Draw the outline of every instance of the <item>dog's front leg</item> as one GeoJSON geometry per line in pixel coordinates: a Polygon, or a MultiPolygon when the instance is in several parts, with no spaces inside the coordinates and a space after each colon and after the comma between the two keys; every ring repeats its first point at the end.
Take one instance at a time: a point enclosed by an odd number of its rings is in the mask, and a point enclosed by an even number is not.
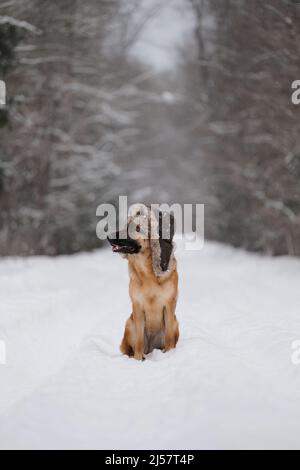
{"type": "Polygon", "coordinates": [[[134,304],[133,307],[133,315],[136,331],[136,338],[134,352],[134,358],[137,360],[143,360],[144,358],[144,340],[145,320],[145,316],[144,312],[142,308],[139,304],[134,304]]]}
{"type": "Polygon", "coordinates": [[[164,351],[166,352],[176,347],[176,345],[179,335],[178,322],[176,318],[175,312],[176,306],[176,301],[174,300],[168,303],[164,308],[164,312],[165,334],[165,347],[164,351]]]}

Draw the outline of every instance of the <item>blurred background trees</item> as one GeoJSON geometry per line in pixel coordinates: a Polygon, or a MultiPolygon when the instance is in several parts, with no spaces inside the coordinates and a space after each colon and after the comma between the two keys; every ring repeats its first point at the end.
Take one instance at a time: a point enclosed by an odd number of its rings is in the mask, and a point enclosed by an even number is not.
{"type": "Polygon", "coordinates": [[[299,109],[291,103],[291,84],[299,74],[300,39],[300,2],[276,0],[262,2],[258,1],[230,0],[220,1],[190,0],[197,19],[196,35],[199,70],[204,93],[208,101],[209,112],[207,127],[211,138],[205,154],[209,161],[211,183],[209,187],[218,202],[214,208],[210,206],[212,221],[208,225],[213,238],[254,250],[266,250],[274,254],[300,254],[300,235],[299,134],[300,130],[299,109]]]}
{"type": "MultiPolygon", "coordinates": [[[[62,0],[58,2],[31,0],[2,0],[0,4],[0,79],[7,81],[8,108],[0,110],[0,254],[49,254],[70,253],[100,246],[95,234],[97,206],[104,202],[116,202],[120,194],[127,194],[132,202],[204,202],[206,211],[205,225],[206,237],[248,249],[273,254],[300,255],[300,189],[299,108],[291,103],[291,83],[299,77],[300,21],[300,5],[291,0],[222,0],[176,0],[170,7],[191,12],[188,33],[176,45],[177,55],[172,68],[154,69],[142,54],[132,54],[144,31],[166,6],[163,0],[138,1],[134,0],[62,0]]],[[[175,28],[167,20],[165,28],[175,28]]]]}

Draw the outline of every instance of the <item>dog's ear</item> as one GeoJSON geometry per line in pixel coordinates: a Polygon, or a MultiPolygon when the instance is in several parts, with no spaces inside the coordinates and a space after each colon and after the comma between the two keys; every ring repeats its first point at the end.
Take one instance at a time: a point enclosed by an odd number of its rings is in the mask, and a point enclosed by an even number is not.
{"type": "Polygon", "coordinates": [[[162,271],[165,272],[169,269],[170,258],[173,250],[173,239],[175,231],[175,221],[174,216],[170,213],[159,211],[159,232],[160,256],[160,266],[162,271]]]}

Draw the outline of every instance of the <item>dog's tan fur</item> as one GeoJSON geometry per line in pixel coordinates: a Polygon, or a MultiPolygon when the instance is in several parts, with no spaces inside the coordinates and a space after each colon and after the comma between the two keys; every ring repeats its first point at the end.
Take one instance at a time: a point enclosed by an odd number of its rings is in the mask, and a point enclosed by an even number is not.
{"type": "Polygon", "coordinates": [[[176,263],[175,259],[170,271],[165,276],[161,277],[156,276],[153,271],[151,246],[149,240],[141,238],[139,242],[142,247],[141,251],[137,254],[128,257],[129,272],[130,280],[129,291],[132,304],[132,313],[126,323],[124,336],[120,347],[121,352],[138,360],[143,360],[145,354],[150,352],[155,348],[168,351],[176,346],[179,335],[179,327],[175,312],[178,290],[178,276],[176,263]]]}

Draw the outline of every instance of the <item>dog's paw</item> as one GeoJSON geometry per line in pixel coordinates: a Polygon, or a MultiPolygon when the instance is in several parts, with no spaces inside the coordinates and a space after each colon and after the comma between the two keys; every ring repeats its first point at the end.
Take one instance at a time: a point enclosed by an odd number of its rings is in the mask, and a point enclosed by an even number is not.
{"type": "Polygon", "coordinates": [[[138,360],[139,361],[144,361],[145,359],[145,358],[144,354],[140,354],[136,353],[134,355],[134,359],[138,360]]]}
{"type": "Polygon", "coordinates": [[[166,345],[164,349],[161,351],[164,353],[168,352],[175,348],[175,345],[171,344],[172,345],[166,345]]]}

